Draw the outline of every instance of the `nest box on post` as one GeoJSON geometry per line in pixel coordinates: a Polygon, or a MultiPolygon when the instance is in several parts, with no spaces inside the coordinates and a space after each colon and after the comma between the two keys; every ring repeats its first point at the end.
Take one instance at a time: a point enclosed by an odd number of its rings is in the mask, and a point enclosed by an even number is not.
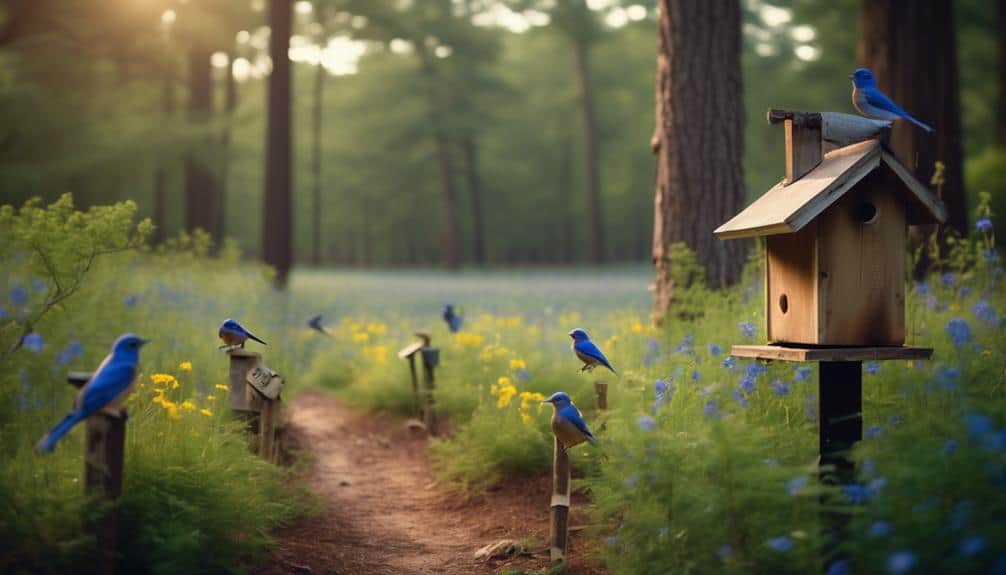
{"type": "Polygon", "coordinates": [[[841,346],[899,346],[905,343],[905,286],[907,225],[945,222],[946,208],[880,141],[889,123],[838,113],[810,113],[770,110],[769,123],[785,123],[787,147],[786,178],[714,232],[722,239],[766,236],[766,315],[768,340],[780,343],[841,346]]]}

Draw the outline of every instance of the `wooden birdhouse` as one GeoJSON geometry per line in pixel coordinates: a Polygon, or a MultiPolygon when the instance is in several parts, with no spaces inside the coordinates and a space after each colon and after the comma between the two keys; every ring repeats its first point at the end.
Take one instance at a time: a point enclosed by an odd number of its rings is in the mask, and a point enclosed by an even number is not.
{"type": "Polygon", "coordinates": [[[883,145],[881,137],[890,124],[844,114],[769,110],[769,122],[786,124],[786,178],[713,232],[722,239],[766,237],[766,272],[765,283],[767,332],[770,342],[830,346],[901,346],[905,341],[906,242],[908,226],[946,221],[946,207],[883,145]]]}

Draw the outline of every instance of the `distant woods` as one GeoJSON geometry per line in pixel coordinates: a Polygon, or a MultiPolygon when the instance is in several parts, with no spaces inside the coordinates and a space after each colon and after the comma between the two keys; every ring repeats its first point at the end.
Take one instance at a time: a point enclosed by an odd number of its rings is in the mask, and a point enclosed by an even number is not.
{"type": "MultiPolygon", "coordinates": [[[[698,254],[712,286],[736,280],[742,246],[715,242],[709,232],[718,223],[777,181],[783,169],[782,138],[761,121],[767,106],[850,112],[848,73],[856,64],[861,0],[752,2],[661,1],[699,19],[709,13],[730,25],[679,31],[707,42],[662,45],[662,58],[695,67],[688,85],[674,64],[662,72],[664,97],[655,108],[654,69],[658,38],[668,29],[652,4],[630,0],[438,0],[403,2],[392,0],[11,0],[0,7],[0,202],[19,204],[32,195],[52,199],[69,190],[82,207],[131,197],[156,223],[158,241],[201,227],[217,239],[232,236],[249,256],[267,259],[282,275],[293,265],[386,266],[444,266],[663,261],[665,241],[685,240],[698,254]],[[288,14],[289,34],[274,19],[288,14]],[[655,109],[662,119],[654,132],[655,109]]],[[[936,158],[948,162],[946,197],[961,194],[964,163],[997,141],[1004,94],[990,78],[1006,78],[999,64],[1002,1],[959,0],[951,17],[916,22],[891,46],[902,46],[915,35],[941,35],[897,56],[937,62],[936,68],[911,64],[909,76],[878,72],[882,84],[914,114],[937,125],[938,145],[905,131],[917,151],[922,180],[936,158]],[[959,30],[960,138],[939,129],[954,97],[949,88],[920,93],[936,81],[917,74],[951,74],[952,27],[959,30]]],[[[880,16],[874,23],[878,40],[891,33],[880,16]]]]}

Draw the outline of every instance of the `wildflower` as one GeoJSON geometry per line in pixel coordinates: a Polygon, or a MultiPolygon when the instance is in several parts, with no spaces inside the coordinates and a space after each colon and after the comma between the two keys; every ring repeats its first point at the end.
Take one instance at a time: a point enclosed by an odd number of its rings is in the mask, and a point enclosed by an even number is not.
{"type": "Polygon", "coordinates": [[[715,343],[709,343],[708,350],[711,356],[716,357],[720,356],[721,350],[719,345],[715,343]]]}
{"type": "Polygon", "coordinates": [[[780,379],[776,379],[771,382],[773,392],[778,396],[784,396],[789,394],[790,390],[788,384],[784,383],[780,379]]]}
{"type": "Polygon", "coordinates": [[[630,330],[634,333],[638,334],[643,333],[644,329],[643,325],[640,321],[636,320],[631,324],[630,330]]]}
{"type": "Polygon", "coordinates": [[[364,343],[368,342],[370,338],[370,334],[366,332],[355,332],[352,336],[352,341],[355,343],[364,343]]]}
{"type": "Polygon", "coordinates": [[[721,365],[725,368],[731,370],[735,367],[736,359],[732,356],[728,356],[723,360],[721,365]]]}
{"type": "Polygon", "coordinates": [[[978,231],[985,233],[990,233],[993,229],[993,225],[989,217],[984,217],[977,220],[975,226],[978,231]]]}
{"type": "Polygon", "coordinates": [[[186,400],[179,406],[184,410],[188,411],[192,411],[196,410],[196,405],[191,402],[192,401],[186,400]]]}
{"type": "Polygon", "coordinates": [[[384,335],[387,331],[387,326],[382,323],[369,323],[366,327],[366,331],[374,335],[384,335]]]}
{"type": "Polygon", "coordinates": [[[697,370],[693,370],[691,378],[693,382],[697,384],[699,383],[701,379],[701,375],[697,370]]]}
{"type": "Polygon", "coordinates": [[[923,282],[919,282],[915,284],[915,289],[917,293],[924,295],[929,293],[929,288],[927,284],[923,282]]]}
{"type": "Polygon", "coordinates": [[[946,333],[950,336],[955,346],[960,349],[962,345],[971,341],[972,337],[971,331],[969,326],[965,320],[961,318],[950,319],[945,328],[946,333]]]}
{"type": "Polygon", "coordinates": [[[985,539],[978,535],[970,535],[960,541],[958,548],[960,555],[967,557],[971,557],[981,552],[985,547],[985,539]]]}
{"type": "Polygon", "coordinates": [[[785,535],[773,538],[766,541],[766,545],[775,550],[781,552],[788,552],[793,548],[794,542],[791,537],[785,535]]]}
{"type": "Polygon", "coordinates": [[[978,414],[970,414],[964,417],[965,419],[969,434],[974,438],[982,438],[986,435],[994,431],[994,427],[992,421],[986,416],[978,414]]]}
{"type": "Polygon", "coordinates": [[[10,293],[10,302],[16,307],[22,307],[28,305],[28,293],[22,286],[15,286],[10,293]]]}
{"type": "Polygon", "coordinates": [[[629,476],[624,480],[625,485],[630,489],[634,488],[638,481],[640,476],[633,474],[629,476]]]}
{"type": "Polygon", "coordinates": [[[139,299],[139,294],[131,294],[126,297],[123,303],[126,307],[130,308],[134,308],[139,299]]]}
{"type": "Polygon", "coordinates": [[[891,554],[888,558],[887,563],[887,571],[893,575],[902,575],[908,572],[914,568],[918,560],[916,554],[908,550],[901,550],[891,554]]]}
{"type": "Polygon", "coordinates": [[[533,421],[533,417],[528,413],[522,411],[520,414],[521,419],[525,424],[530,425],[533,421]]]}
{"type": "Polygon", "coordinates": [[[746,394],[750,394],[754,392],[756,388],[755,383],[755,378],[749,375],[745,375],[742,379],[739,385],[739,389],[746,394]]]}
{"type": "Polygon", "coordinates": [[[870,361],[865,364],[864,368],[867,374],[871,375],[875,375],[879,372],[880,368],[880,364],[875,361],[870,361]]]}
{"type": "Polygon", "coordinates": [[[976,302],[972,305],[972,311],[976,318],[990,326],[995,326],[997,322],[997,314],[994,308],[985,300],[983,299],[976,302]]]}
{"type": "Polygon", "coordinates": [[[455,340],[459,345],[466,346],[477,347],[481,345],[484,339],[484,337],[478,334],[463,332],[455,333],[455,340]]]}
{"type": "Polygon", "coordinates": [[[800,475],[789,480],[786,484],[786,489],[790,496],[796,496],[801,493],[808,483],[808,477],[805,475],[800,475]]]}
{"type": "Polygon", "coordinates": [[[851,563],[845,559],[839,559],[830,564],[826,572],[826,575],[852,575],[851,563]]]}
{"type": "Polygon", "coordinates": [[[728,544],[723,544],[716,550],[716,554],[720,559],[725,561],[731,558],[733,554],[733,548],[728,544]]]}
{"type": "Polygon", "coordinates": [[[998,253],[995,248],[986,248],[983,253],[983,257],[984,261],[991,264],[995,264],[999,261],[999,257],[998,253]]]}
{"type": "Polygon", "coordinates": [[[193,368],[192,363],[188,361],[183,361],[185,362],[180,363],[178,367],[179,370],[183,372],[191,372],[193,368]]]}
{"type": "Polygon", "coordinates": [[[221,384],[215,384],[215,388],[219,390],[228,391],[229,391],[229,386],[221,384]]]}
{"type": "Polygon", "coordinates": [[[738,402],[738,403],[742,408],[747,409],[749,405],[749,403],[746,397],[739,390],[735,389],[732,393],[732,399],[738,402]]]}
{"type": "Polygon", "coordinates": [[[155,373],[151,374],[150,378],[153,384],[158,385],[169,385],[175,382],[175,377],[169,374],[161,373],[155,373]]]}
{"type": "Polygon", "coordinates": [[[746,369],[746,375],[755,378],[768,371],[767,367],[760,363],[756,362],[748,365],[746,369]]]}
{"type": "Polygon", "coordinates": [[[956,504],[950,515],[950,526],[956,530],[962,529],[970,520],[974,506],[973,502],[969,500],[962,500],[956,504]]]}
{"type": "Polygon", "coordinates": [[[705,416],[712,419],[718,419],[721,415],[720,410],[718,404],[714,401],[708,401],[705,406],[704,409],[705,416]]]}
{"type": "Polygon", "coordinates": [[[868,439],[874,439],[879,437],[883,435],[884,431],[882,427],[877,425],[873,425],[868,428],[865,433],[865,437],[868,439]]]}
{"type": "Polygon", "coordinates": [[[772,458],[768,458],[763,461],[766,466],[769,467],[776,467],[778,466],[778,462],[776,459],[772,458]]]}
{"type": "Polygon", "coordinates": [[[738,323],[738,327],[740,330],[742,335],[747,338],[754,338],[757,332],[757,328],[750,322],[745,322],[738,323]]]}
{"type": "Polygon", "coordinates": [[[660,406],[670,403],[673,396],[673,383],[669,377],[668,381],[657,379],[655,383],[655,399],[652,410],[655,414],[660,406]]]}
{"type": "Polygon", "coordinates": [[[971,294],[971,290],[970,288],[966,286],[962,286],[958,291],[958,295],[963,299],[964,299],[968,298],[971,294]]]}
{"type": "Polygon", "coordinates": [[[520,400],[521,400],[520,407],[521,411],[528,410],[534,405],[540,406],[546,397],[540,393],[524,391],[519,394],[520,400]]]}
{"type": "Polygon", "coordinates": [[[653,431],[657,429],[657,424],[655,419],[647,415],[642,415],[637,418],[637,426],[640,430],[645,431],[653,431]]]}
{"type": "Polygon", "coordinates": [[[207,395],[205,399],[208,401],[212,402],[216,401],[217,397],[215,395],[209,394],[211,395],[207,395]]]}
{"type": "Polygon", "coordinates": [[[166,400],[161,400],[161,405],[166,411],[167,417],[173,422],[179,421],[182,418],[178,412],[178,406],[173,402],[166,400]]]}
{"type": "Polygon", "coordinates": [[[611,536],[605,537],[604,541],[606,546],[613,547],[617,545],[619,540],[617,535],[613,535],[611,536]]]}
{"type": "Polygon", "coordinates": [[[213,414],[211,410],[205,408],[200,410],[200,414],[205,415],[203,416],[211,417],[213,414]]]}
{"type": "Polygon", "coordinates": [[[44,348],[44,338],[36,332],[31,332],[23,337],[22,342],[23,347],[36,353],[41,352],[44,348]]]}
{"type": "Polygon", "coordinates": [[[796,381],[805,381],[810,379],[811,373],[811,367],[801,366],[796,369],[794,379],[796,381]]]}
{"type": "Polygon", "coordinates": [[[516,371],[515,376],[518,380],[525,381],[529,379],[529,372],[525,369],[520,369],[516,371]]]}
{"type": "Polygon", "coordinates": [[[944,444],[941,450],[942,454],[947,455],[953,454],[958,448],[958,443],[953,439],[948,439],[944,444]]]}
{"type": "Polygon", "coordinates": [[[526,369],[526,362],[522,359],[511,359],[509,363],[510,369],[515,371],[518,370],[526,369]]]}
{"type": "Polygon", "coordinates": [[[947,287],[954,285],[955,278],[954,274],[949,272],[944,274],[941,278],[943,285],[947,287]]]}
{"type": "Polygon", "coordinates": [[[491,388],[491,394],[497,398],[497,409],[505,409],[511,402],[513,398],[517,393],[516,387],[511,382],[510,377],[502,376],[497,381],[491,388]]]}
{"type": "Polygon", "coordinates": [[[2,306],[0,306],[0,320],[2,320],[6,318],[7,317],[7,313],[6,309],[2,306]]]}
{"type": "Polygon", "coordinates": [[[885,537],[891,533],[893,529],[890,523],[886,521],[881,520],[873,523],[868,530],[867,534],[872,538],[876,538],[885,537]]]}

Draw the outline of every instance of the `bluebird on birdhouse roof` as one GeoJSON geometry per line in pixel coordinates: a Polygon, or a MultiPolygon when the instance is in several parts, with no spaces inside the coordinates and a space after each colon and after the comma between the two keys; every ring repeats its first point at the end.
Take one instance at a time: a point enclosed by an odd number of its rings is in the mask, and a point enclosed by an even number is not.
{"type": "Polygon", "coordinates": [[[768,338],[773,342],[818,345],[864,346],[902,345],[905,340],[905,273],[908,225],[942,223],[947,218],[944,204],[915,178],[880,140],[889,123],[843,114],[769,110],[769,123],[786,123],[786,178],[713,232],[725,239],[766,236],[766,314],[768,338]]]}

